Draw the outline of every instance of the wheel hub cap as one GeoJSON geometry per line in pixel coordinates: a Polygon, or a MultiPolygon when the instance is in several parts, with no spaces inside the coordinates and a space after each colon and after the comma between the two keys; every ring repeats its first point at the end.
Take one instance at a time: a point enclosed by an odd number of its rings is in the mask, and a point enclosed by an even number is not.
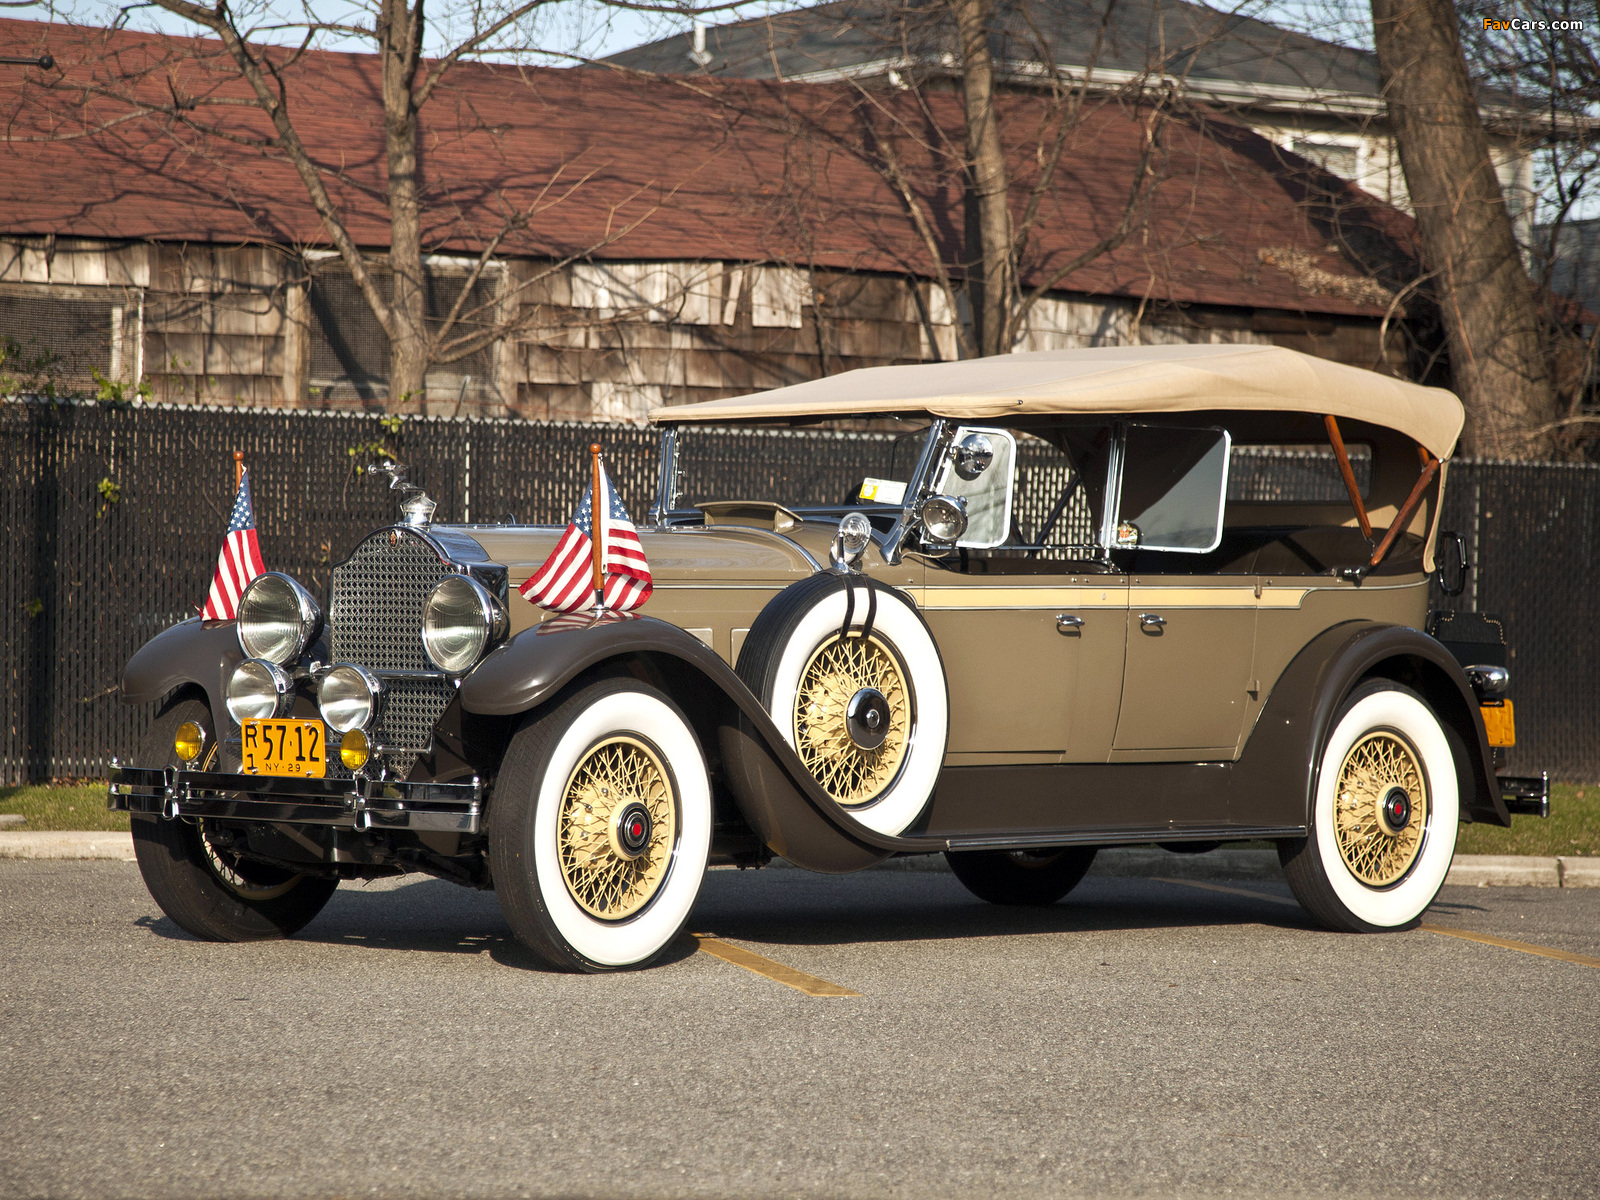
{"type": "Polygon", "coordinates": [[[1334,830],[1340,856],[1354,877],[1369,886],[1386,887],[1401,881],[1420,857],[1426,827],[1427,799],[1426,782],[1418,752],[1397,733],[1382,731],[1366,735],[1352,746],[1340,767],[1334,801],[1334,830]]]}
{"type": "Polygon", "coordinates": [[[611,834],[612,848],[619,857],[627,859],[637,858],[648,846],[653,825],[648,811],[643,805],[636,802],[627,805],[620,809],[612,823],[611,834]]]}
{"type": "Polygon", "coordinates": [[[891,715],[887,699],[875,688],[867,687],[861,689],[851,698],[846,711],[846,724],[850,739],[859,748],[865,750],[876,750],[883,744],[889,733],[891,715]]]}
{"type": "Polygon", "coordinates": [[[1402,788],[1396,787],[1390,789],[1384,797],[1379,809],[1379,822],[1385,833],[1391,836],[1398,836],[1410,824],[1413,808],[1409,795],[1402,788]]]}

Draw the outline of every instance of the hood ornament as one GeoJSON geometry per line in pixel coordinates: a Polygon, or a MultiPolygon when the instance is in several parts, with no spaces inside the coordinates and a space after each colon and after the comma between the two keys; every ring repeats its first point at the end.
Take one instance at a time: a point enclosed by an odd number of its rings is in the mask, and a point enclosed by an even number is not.
{"type": "Polygon", "coordinates": [[[409,527],[424,528],[429,527],[436,503],[422,488],[409,482],[406,478],[407,467],[387,459],[367,465],[366,473],[371,476],[382,476],[388,479],[390,489],[400,491],[399,499],[402,515],[402,523],[409,527]]]}

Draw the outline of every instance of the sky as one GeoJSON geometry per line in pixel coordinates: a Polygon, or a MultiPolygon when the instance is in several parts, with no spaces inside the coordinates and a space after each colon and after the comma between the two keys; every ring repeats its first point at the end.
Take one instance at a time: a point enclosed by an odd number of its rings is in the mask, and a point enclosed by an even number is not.
{"type": "MultiPolygon", "coordinates": [[[[512,35],[501,40],[499,52],[485,57],[564,66],[576,57],[597,58],[691,29],[692,18],[677,12],[654,13],[609,7],[594,0],[550,0],[512,35]]],[[[101,0],[57,0],[51,3],[17,3],[0,0],[0,15],[22,19],[55,20],[100,27],[121,25],[133,29],[180,34],[203,32],[200,28],[150,3],[119,4],[101,0]]],[[[287,0],[247,0],[229,7],[255,25],[254,41],[300,41],[305,10],[313,8],[319,20],[337,24],[361,24],[369,6],[347,0],[324,0],[303,4],[287,0]]],[[[473,8],[492,12],[497,3],[433,4],[426,43],[429,54],[437,54],[458,40],[466,24],[456,16],[473,8]]],[[[710,25],[799,7],[784,0],[754,0],[730,9],[721,5],[703,19],[710,25]]],[[[372,43],[359,37],[339,38],[329,34],[319,43],[323,48],[370,52],[372,43]]]]}
{"type": "MultiPolygon", "coordinates": [[[[551,0],[491,57],[554,65],[573,62],[574,57],[597,58],[690,29],[692,18],[680,11],[654,13],[606,6],[598,0],[551,0]]],[[[1226,7],[1328,40],[1350,45],[1370,45],[1368,10],[1365,0],[1236,0],[1226,7]]],[[[46,3],[0,0],[0,14],[24,19],[59,20],[94,26],[121,24],[130,28],[171,33],[194,33],[197,27],[147,1],[123,5],[109,0],[55,0],[46,3]]],[[[256,41],[300,41],[304,11],[313,10],[322,21],[358,24],[369,7],[354,0],[242,0],[230,6],[236,14],[247,14],[256,26],[256,41]]],[[[470,10],[491,11],[506,0],[472,0],[468,3],[435,3],[426,46],[435,55],[459,38],[463,23],[455,17],[470,10]]],[[[713,25],[801,7],[795,0],[755,0],[737,5],[709,0],[704,22],[713,25]]],[[[327,36],[321,43],[324,48],[369,52],[372,46],[363,39],[327,36]]],[[[692,9],[692,2],[673,6],[692,9]]]]}

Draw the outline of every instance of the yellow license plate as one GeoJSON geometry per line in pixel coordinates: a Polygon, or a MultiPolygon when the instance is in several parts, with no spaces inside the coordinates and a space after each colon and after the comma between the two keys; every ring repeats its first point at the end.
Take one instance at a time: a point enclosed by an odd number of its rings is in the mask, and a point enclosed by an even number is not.
{"type": "Polygon", "coordinates": [[[288,719],[270,720],[246,719],[241,728],[244,769],[247,773],[292,777],[323,778],[326,773],[324,724],[319,720],[288,719]]]}
{"type": "Polygon", "coordinates": [[[1511,701],[1507,700],[1498,705],[1490,706],[1481,706],[1480,710],[1483,716],[1489,745],[1493,747],[1509,747],[1516,744],[1513,705],[1511,701]]]}

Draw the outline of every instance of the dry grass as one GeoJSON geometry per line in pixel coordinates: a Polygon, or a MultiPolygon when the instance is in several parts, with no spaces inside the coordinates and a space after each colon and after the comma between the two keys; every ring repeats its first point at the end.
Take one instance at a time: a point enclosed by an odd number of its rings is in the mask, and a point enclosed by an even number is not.
{"type": "Polygon", "coordinates": [[[20,814],[28,819],[20,826],[6,825],[2,830],[53,831],[70,830],[89,831],[126,830],[130,827],[127,813],[109,812],[106,807],[107,788],[105,782],[88,782],[0,787],[0,814],[20,814]]]}
{"type": "Polygon", "coordinates": [[[1543,820],[1535,817],[1515,816],[1510,829],[1480,824],[1462,826],[1456,852],[1464,854],[1559,856],[1600,856],[1600,785],[1551,784],[1550,818],[1543,820]]]}

